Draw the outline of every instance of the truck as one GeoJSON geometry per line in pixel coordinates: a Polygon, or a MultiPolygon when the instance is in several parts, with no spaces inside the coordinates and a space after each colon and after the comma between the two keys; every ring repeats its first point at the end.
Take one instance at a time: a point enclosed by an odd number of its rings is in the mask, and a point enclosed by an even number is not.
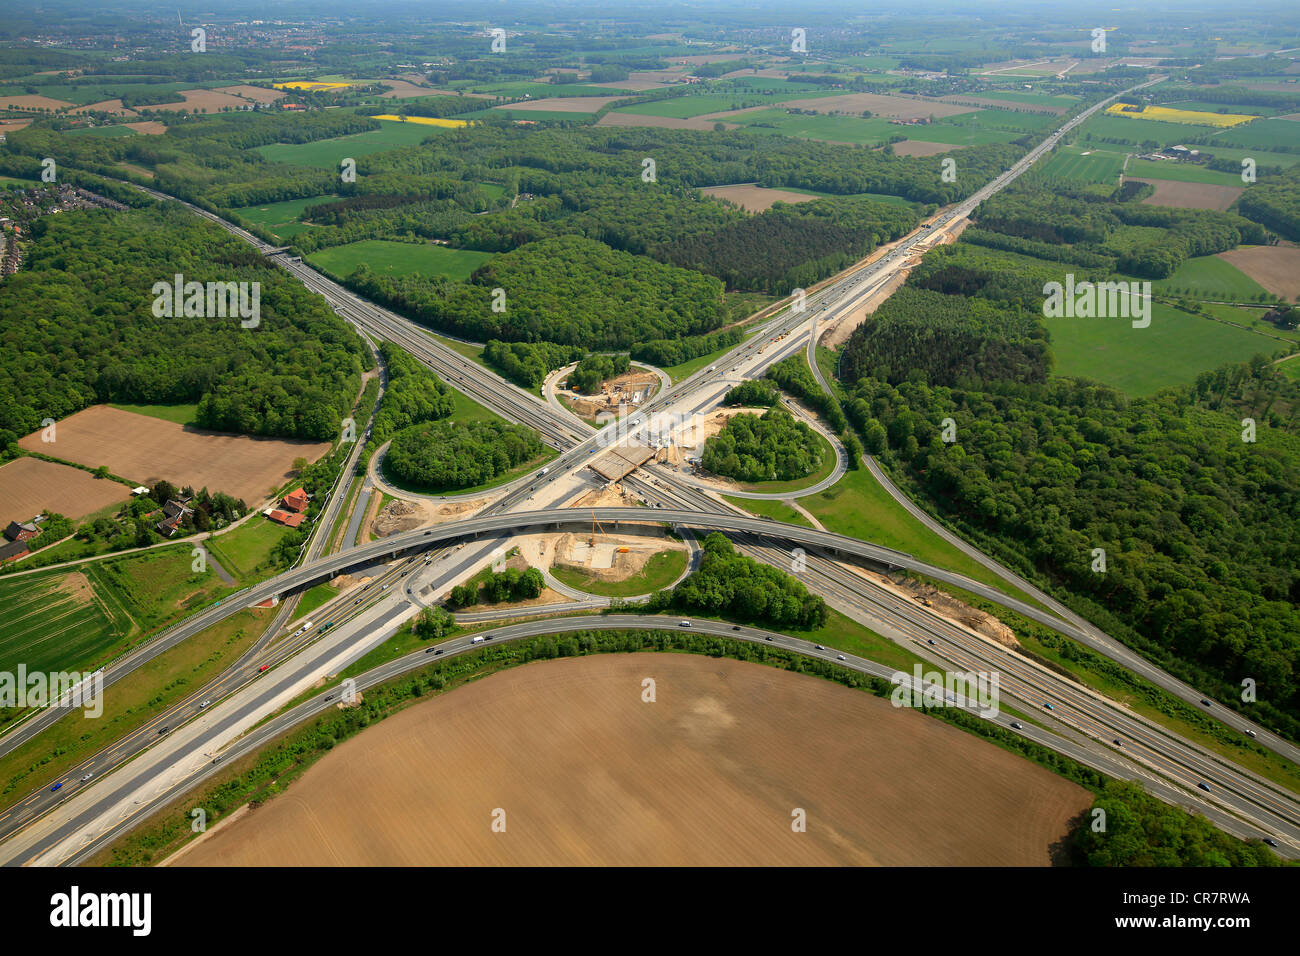
{"type": "Polygon", "coordinates": [[[541,469],[539,473],[539,477],[544,476],[549,472],[549,466],[541,469]]]}

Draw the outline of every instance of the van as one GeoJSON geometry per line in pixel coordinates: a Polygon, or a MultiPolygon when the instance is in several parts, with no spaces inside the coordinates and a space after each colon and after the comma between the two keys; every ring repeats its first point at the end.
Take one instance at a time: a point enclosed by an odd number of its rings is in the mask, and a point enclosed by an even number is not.
{"type": "Polygon", "coordinates": [[[474,644],[482,643],[485,640],[483,636],[477,636],[472,639],[471,643],[474,644]]]}
{"type": "Polygon", "coordinates": [[[691,622],[687,620],[682,620],[679,626],[688,628],[691,627],[691,622]]]}

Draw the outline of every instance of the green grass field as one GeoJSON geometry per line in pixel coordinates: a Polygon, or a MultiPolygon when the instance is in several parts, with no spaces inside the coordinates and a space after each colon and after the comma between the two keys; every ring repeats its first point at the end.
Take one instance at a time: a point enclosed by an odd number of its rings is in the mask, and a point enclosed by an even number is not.
{"type": "Polygon", "coordinates": [[[1300,146],[1300,123],[1288,120],[1267,118],[1220,132],[1215,135],[1208,149],[1214,151],[1216,145],[1220,143],[1249,148],[1257,147],[1262,149],[1282,145],[1293,147],[1300,146]]]}
{"type": "MultiPolygon", "coordinates": [[[[299,144],[287,144],[279,143],[256,147],[256,151],[271,162],[283,163],[337,170],[343,158],[359,158],[374,153],[417,144],[429,137],[448,133],[449,129],[428,125],[391,122],[382,124],[382,129],[342,137],[299,144]]],[[[358,174],[365,174],[365,164],[358,161],[358,174]]]]}
{"type": "Polygon", "coordinates": [[[1056,375],[1084,377],[1107,384],[1134,396],[1147,396],[1166,386],[1184,385],[1193,381],[1198,374],[1227,363],[1246,361],[1257,353],[1272,354],[1277,345],[1256,334],[1210,319],[1192,316],[1160,303],[1152,303],[1151,326],[1133,329],[1130,319],[1117,318],[1109,319],[1050,318],[1046,320],[1057,365],[1056,375]]]}
{"type": "Polygon", "coordinates": [[[309,262],[326,272],[339,277],[349,276],[360,264],[365,263],[376,273],[404,276],[419,273],[425,276],[442,276],[456,280],[465,279],[476,269],[492,257],[491,253],[453,249],[430,243],[408,243],[385,240],[363,240],[355,243],[323,249],[306,257],[309,262]]]}
{"type": "Polygon", "coordinates": [[[1085,144],[1090,137],[1113,139],[1134,145],[1150,142],[1165,146],[1183,143],[1186,137],[1211,132],[1214,128],[1136,118],[1126,118],[1102,113],[1095,115],[1082,125],[1080,138],[1085,144]]]}
{"type": "Polygon", "coordinates": [[[1213,170],[1200,165],[1170,161],[1163,162],[1133,158],[1129,163],[1125,174],[1127,178],[1148,179],[1158,179],[1170,181],[1241,187],[1245,186],[1239,173],[1230,173],[1213,170]]]}
{"type": "Polygon", "coordinates": [[[753,105],[754,100],[762,98],[761,93],[738,90],[733,93],[713,93],[684,96],[621,107],[615,112],[676,118],[689,118],[706,114],[734,110],[753,105]]]}
{"type": "Polygon", "coordinates": [[[266,228],[281,239],[286,239],[311,227],[298,221],[298,217],[308,208],[329,202],[338,197],[332,195],[312,197],[256,206],[238,208],[233,211],[246,220],[266,228]]]}
{"type": "Polygon", "coordinates": [[[814,527],[810,521],[802,514],[782,501],[742,498],[734,496],[721,495],[726,501],[754,515],[804,527],[814,527]]]}
{"type": "Polygon", "coordinates": [[[6,611],[0,619],[0,671],[12,672],[21,662],[31,673],[80,669],[98,660],[130,626],[130,621],[118,607],[101,601],[91,593],[78,593],[75,586],[82,576],[77,572],[55,571],[0,580],[0,604],[6,611]]]}
{"type": "Polygon", "coordinates": [[[245,582],[268,563],[272,549],[285,537],[294,532],[290,529],[258,515],[251,518],[238,528],[225,534],[208,539],[205,544],[225,569],[238,579],[245,582]]]}
{"type": "Polygon", "coordinates": [[[1124,154],[1096,149],[1089,150],[1067,145],[1061,147],[1043,167],[1041,176],[1048,179],[1061,179],[1082,183],[1101,183],[1117,185],[1120,172],[1123,167],[1124,154]]]}
{"type": "Polygon", "coordinates": [[[551,573],[563,583],[588,593],[611,597],[632,597],[660,590],[670,585],[679,578],[686,569],[689,552],[673,549],[661,551],[651,556],[641,572],[623,581],[613,582],[601,580],[591,573],[579,569],[558,565],[551,567],[551,573]]]}
{"type": "Polygon", "coordinates": [[[810,115],[790,114],[779,108],[738,115],[730,120],[742,124],[747,131],[754,133],[774,133],[798,138],[866,145],[877,145],[900,133],[914,140],[949,145],[973,145],[1010,142],[1022,134],[988,125],[957,125],[942,121],[922,127],[904,127],[880,118],[865,119],[852,116],[810,115]]]}
{"type": "Polygon", "coordinates": [[[110,407],[183,425],[193,425],[196,417],[197,409],[197,404],[157,405],[145,405],[112,403],[110,407]]]}
{"type": "Polygon", "coordinates": [[[1214,255],[1193,258],[1185,261],[1169,278],[1153,282],[1152,291],[1163,294],[1187,294],[1202,298],[1236,301],[1254,300],[1256,296],[1266,291],[1256,282],[1230,263],[1214,255]]]}

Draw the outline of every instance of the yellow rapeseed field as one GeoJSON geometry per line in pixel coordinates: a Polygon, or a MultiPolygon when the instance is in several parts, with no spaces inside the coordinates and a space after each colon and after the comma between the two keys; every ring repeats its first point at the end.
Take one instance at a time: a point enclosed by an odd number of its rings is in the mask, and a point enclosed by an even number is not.
{"type": "Polygon", "coordinates": [[[310,91],[345,88],[353,84],[342,82],[297,81],[291,81],[282,83],[276,83],[272,85],[278,89],[308,90],[310,91]]]}
{"type": "Polygon", "coordinates": [[[1140,111],[1125,108],[1125,104],[1117,103],[1107,108],[1106,114],[1129,118],[1139,118],[1167,122],[1227,128],[1251,121],[1259,117],[1253,115],[1231,114],[1187,110],[1151,105],[1143,106],[1140,111]]]}
{"type": "Polygon", "coordinates": [[[467,121],[463,120],[415,116],[385,115],[375,115],[373,119],[392,121],[403,121],[409,123],[438,126],[448,128],[460,128],[470,125],[467,121]]]}

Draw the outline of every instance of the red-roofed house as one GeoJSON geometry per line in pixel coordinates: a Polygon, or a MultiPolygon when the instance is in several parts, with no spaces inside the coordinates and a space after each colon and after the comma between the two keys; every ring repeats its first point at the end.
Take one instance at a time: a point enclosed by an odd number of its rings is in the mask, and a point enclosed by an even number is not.
{"type": "Polygon", "coordinates": [[[308,503],[307,494],[303,488],[299,487],[286,495],[283,500],[284,507],[289,510],[295,512],[302,512],[306,510],[308,503]]]}
{"type": "Polygon", "coordinates": [[[296,528],[303,522],[305,515],[298,513],[292,513],[278,509],[274,509],[267,515],[271,520],[282,524],[292,528],[296,528]]]}

